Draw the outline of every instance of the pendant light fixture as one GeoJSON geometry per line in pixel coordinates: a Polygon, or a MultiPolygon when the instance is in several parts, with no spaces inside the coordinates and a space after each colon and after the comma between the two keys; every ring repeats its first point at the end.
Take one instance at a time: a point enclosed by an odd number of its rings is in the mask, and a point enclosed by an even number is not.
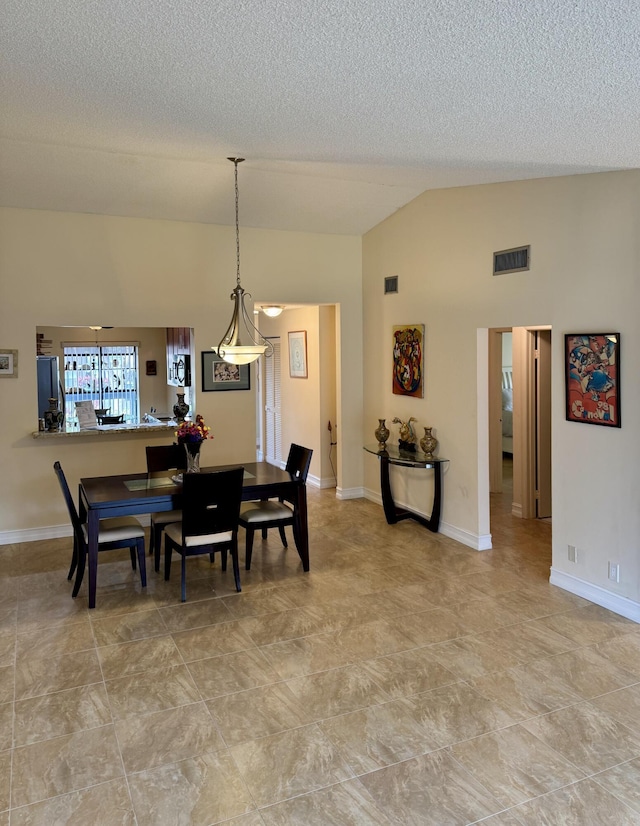
{"type": "Polygon", "coordinates": [[[273,318],[278,316],[282,313],[284,308],[278,305],[263,305],[261,309],[264,313],[266,315],[273,318]]]}
{"type": "Polygon", "coordinates": [[[238,182],[238,165],[245,159],[231,157],[227,159],[234,163],[235,179],[235,216],[236,238],[237,275],[236,286],[230,297],[234,304],[232,318],[228,328],[217,347],[210,348],[225,362],[240,365],[248,364],[258,359],[262,355],[270,356],[273,352],[273,345],[262,336],[251,320],[245,305],[245,298],[251,298],[250,294],[245,292],[240,283],[239,207],[238,182]],[[241,329],[244,325],[245,343],[241,339],[241,329]]]}

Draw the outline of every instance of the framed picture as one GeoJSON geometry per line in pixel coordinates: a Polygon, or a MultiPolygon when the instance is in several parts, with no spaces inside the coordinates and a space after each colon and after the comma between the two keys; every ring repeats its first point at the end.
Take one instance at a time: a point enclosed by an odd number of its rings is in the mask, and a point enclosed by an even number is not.
{"type": "Polygon", "coordinates": [[[394,394],[424,398],[424,384],[423,380],[424,366],[424,337],[425,329],[424,325],[393,326],[393,368],[392,389],[394,394]]]}
{"type": "Polygon", "coordinates": [[[146,376],[157,376],[157,362],[154,360],[146,360],[146,376]]]}
{"type": "Polygon", "coordinates": [[[250,390],[250,365],[236,365],[227,363],[213,352],[209,351],[201,351],[202,365],[202,392],[218,391],[245,390],[250,390]]]}
{"type": "Polygon", "coordinates": [[[4,348],[0,348],[0,377],[13,378],[18,378],[18,350],[4,348]]]}
{"type": "Polygon", "coordinates": [[[307,363],[307,346],[306,331],[288,332],[289,354],[289,369],[290,377],[295,378],[308,378],[307,363]]]}
{"type": "Polygon", "coordinates": [[[566,334],[564,354],[565,369],[566,419],[569,421],[613,427],[621,427],[620,404],[620,333],[591,333],[589,334],[566,334]]]}

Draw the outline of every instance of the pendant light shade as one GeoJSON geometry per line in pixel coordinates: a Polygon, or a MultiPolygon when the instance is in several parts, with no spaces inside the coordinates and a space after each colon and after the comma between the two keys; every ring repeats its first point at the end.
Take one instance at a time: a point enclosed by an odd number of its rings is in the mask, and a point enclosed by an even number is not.
{"type": "Polygon", "coordinates": [[[282,306],[274,305],[267,306],[262,306],[262,312],[269,317],[275,317],[279,316],[282,312],[284,308],[282,306]]]}
{"type": "Polygon", "coordinates": [[[239,209],[238,184],[238,165],[244,158],[227,158],[234,163],[235,179],[235,214],[237,273],[236,286],[232,292],[230,297],[234,304],[231,321],[226,332],[217,346],[211,348],[220,358],[226,362],[238,365],[250,364],[264,354],[269,357],[273,352],[273,347],[269,341],[263,337],[253,323],[246,308],[245,299],[252,297],[242,289],[240,281],[239,209]]]}

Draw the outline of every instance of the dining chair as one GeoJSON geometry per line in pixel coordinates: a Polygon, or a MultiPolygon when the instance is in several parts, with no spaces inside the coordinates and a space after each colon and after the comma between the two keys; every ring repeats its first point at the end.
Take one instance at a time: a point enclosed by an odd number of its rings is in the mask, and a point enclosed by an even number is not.
{"type": "MultiPolygon", "coordinates": [[[[146,454],[147,470],[149,474],[172,470],[183,471],[186,467],[186,453],[183,445],[179,444],[156,446],[146,446],[146,454]]],[[[160,561],[162,534],[168,524],[179,522],[182,518],[182,510],[176,509],[151,514],[149,551],[149,555],[154,554],[154,566],[156,572],[160,570],[160,561]]]]}
{"type": "MultiPolygon", "coordinates": [[[[144,530],[140,522],[132,517],[101,519],[99,525],[98,552],[123,548],[130,548],[131,563],[134,570],[139,565],[142,588],[146,586],[146,572],[144,538],[144,530]]],[[[56,461],[53,466],[60,485],[73,527],[73,555],[67,578],[70,581],[77,570],[72,596],[76,597],[81,586],[84,574],[88,549],[88,532],[86,523],[81,522],[60,462],[56,461]]]]}
{"type": "MultiPolygon", "coordinates": [[[[280,499],[279,501],[273,500],[252,501],[243,503],[240,512],[240,523],[246,530],[245,566],[246,570],[250,570],[253,546],[254,532],[261,529],[263,540],[267,538],[268,528],[277,527],[284,547],[288,547],[285,531],[285,526],[292,525],[296,540],[297,522],[297,515],[294,508],[291,504],[280,499]]],[[[292,479],[300,484],[305,486],[313,451],[314,450],[292,443],[290,449],[285,469],[291,475],[292,479]]]]}
{"type": "Polygon", "coordinates": [[[181,521],[167,525],[165,529],[165,581],[170,579],[172,551],[177,551],[181,556],[181,601],[186,602],[186,557],[206,553],[212,554],[218,550],[222,552],[222,571],[226,570],[226,551],[231,552],[236,591],[241,591],[238,557],[237,532],[243,484],[244,468],[240,467],[231,470],[183,475],[183,505],[181,521]]]}

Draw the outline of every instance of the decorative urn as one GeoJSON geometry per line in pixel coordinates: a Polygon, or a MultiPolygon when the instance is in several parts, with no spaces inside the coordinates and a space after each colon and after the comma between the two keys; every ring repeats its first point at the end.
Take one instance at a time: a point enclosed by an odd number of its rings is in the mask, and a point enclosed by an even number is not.
{"type": "Polygon", "coordinates": [[[438,445],[438,440],[432,435],[432,427],[424,427],[425,434],[420,440],[420,448],[427,458],[434,458],[434,454],[438,445]]]}
{"type": "Polygon", "coordinates": [[[44,412],[43,416],[45,423],[45,427],[48,432],[59,432],[61,429],[64,416],[58,405],[58,399],[53,397],[49,399],[49,409],[44,412]]]}
{"type": "Polygon", "coordinates": [[[378,444],[378,450],[382,451],[386,449],[386,442],[390,436],[390,432],[385,423],[385,419],[379,419],[379,425],[374,434],[377,440],[378,444]]]}
{"type": "Polygon", "coordinates": [[[173,407],[173,413],[178,424],[182,423],[189,412],[190,408],[184,399],[185,394],[184,390],[176,392],[178,400],[173,407]]]}

